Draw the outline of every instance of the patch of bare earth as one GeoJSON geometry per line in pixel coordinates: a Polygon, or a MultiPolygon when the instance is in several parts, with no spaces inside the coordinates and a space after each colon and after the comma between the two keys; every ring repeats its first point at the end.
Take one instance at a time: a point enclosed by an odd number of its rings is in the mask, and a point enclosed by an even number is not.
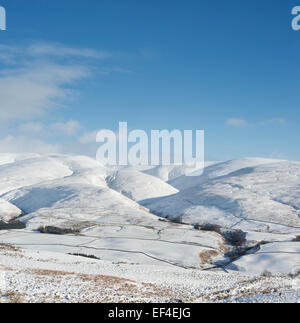
{"type": "Polygon", "coordinates": [[[219,254],[219,252],[215,250],[206,250],[204,251],[200,253],[199,252],[199,257],[201,261],[201,264],[206,264],[211,263],[212,259],[218,256],[219,254]]]}
{"type": "Polygon", "coordinates": [[[1,252],[4,251],[19,252],[20,250],[20,248],[13,246],[14,245],[0,243],[0,250],[1,252]]]}
{"type": "Polygon", "coordinates": [[[2,294],[0,290],[0,303],[24,303],[25,301],[25,294],[23,293],[13,292],[9,292],[2,294]]]}
{"type": "MultiPolygon", "coordinates": [[[[137,283],[136,281],[114,276],[86,274],[81,274],[69,272],[35,269],[28,269],[24,272],[35,276],[35,280],[38,284],[42,284],[50,278],[58,283],[63,284],[64,280],[72,279],[75,285],[83,289],[85,293],[84,297],[80,298],[80,293],[74,298],[70,297],[70,302],[91,302],[95,303],[100,302],[129,302],[150,301],[154,299],[162,301],[176,298],[174,294],[171,290],[149,283],[137,283]],[[88,286],[88,290],[91,297],[86,297],[86,286],[88,286]]],[[[62,300],[57,296],[56,298],[51,300],[51,302],[59,302],[62,300]]],[[[42,296],[47,299],[46,295],[42,296]]]]}

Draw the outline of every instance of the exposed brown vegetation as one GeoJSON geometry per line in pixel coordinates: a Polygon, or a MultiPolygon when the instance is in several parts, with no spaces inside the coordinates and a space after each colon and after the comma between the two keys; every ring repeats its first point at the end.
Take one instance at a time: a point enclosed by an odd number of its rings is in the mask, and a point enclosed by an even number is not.
{"type": "Polygon", "coordinates": [[[0,243],[0,251],[3,250],[7,251],[11,251],[15,252],[20,251],[20,248],[13,246],[14,245],[0,243]]]}
{"type": "MultiPolygon", "coordinates": [[[[91,283],[90,288],[92,291],[96,291],[101,288],[108,289],[113,289],[113,291],[124,295],[127,299],[134,298],[141,298],[155,297],[174,298],[173,292],[168,289],[158,286],[154,284],[146,283],[142,283],[140,284],[132,280],[114,276],[103,275],[87,274],[81,274],[70,272],[36,269],[27,269],[26,272],[39,276],[45,276],[52,277],[56,279],[62,278],[66,276],[72,276],[78,278],[78,283],[82,282],[91,283]]],[[[94,299],[90,302],[102,302],[106,300],[100,299],[94,299]]],[[[109,299],[108,301],[114,301],[109,299]]]]}
{"type": "Polygon", "coordinates": [[[201,225],[195,225],[194,228],[202,231],[216,232],[220,234],[222,234],[221,231],[221,226],[220,226],[216,224],[205,223],[201,225]]]}
{"type": "Polygon", "coordinates": [[[213,258],[219,255],[219,253],[215,250],[207,250],[205,251],[204,251],[200,253],[199,252],[199,257],[201,260],[202,264],[205,264],[210,263],[213,258]]]}
{"type": "Polygon", "coordinates": [[[216,224],[205,223],[201,225],[195,225],[194,228],[198,230],[211,232],[215,232],[223,236],[223,237],[228,245],[229,244],[233,246],[239,247],[244,245],[246,241],[246,236],[247,234],[241,230],[228,230],[222,229],[222,227],[216,224]]]}
{"type": "Polygon", "coordinates": [[[15,303],[13,304],[20,303],[24,303],[25,301],[24,294],[19,293],[15,292],[9,292],[3,295],[7,300],[6,303],[15,303]]]}

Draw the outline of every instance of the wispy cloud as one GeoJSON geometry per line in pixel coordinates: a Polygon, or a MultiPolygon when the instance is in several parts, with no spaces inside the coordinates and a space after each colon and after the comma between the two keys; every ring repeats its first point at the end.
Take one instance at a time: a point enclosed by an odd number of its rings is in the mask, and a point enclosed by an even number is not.
{"type": "Polygon", "coordinates": [[[241,128],[249,126],[248,122],[242,118],[231,118],[229,119],[228,119],[226,123],[230,126],[235,127],[241,128]]]}
{"type": "Polygon", "coordinates": [[[56,121],[54,114],[48,114],[55,109],[56,115],[60,115],[58,109],[75,99],[77,95],[75,83],[91,76],[93,71],[89,68],[95,60],[102,60],[111,57],[110,52],[84,48],[67,47],[56,43],[36,43],[25,46],[16,46],[0,45],[0,64],[1,68],[0,77],[0,152],[38,152],[42,153],[61,152],[66,148],[63,143],[53,145],[54,137],[74,137],[74,147],[69,143],[67,147],[68,151],[75,147],[78,151],[81,145],[77,138],[81,130],[84,130],[78,120],[56,121]],[[50,115],[51,123],[46,119],[50,115]]]}
{"type": "Polygon", "coordinates": [[[20,134],[25,135],[31,134],[35,134],[46,137],[69,136],[73,136],[77,134],[83,128],[79,121],[75,120],[69,120],[65,122],[58,122],[47,124],[40,122],[30,122],[24,123],[18,126],[17,131],[20,134]]]}
{"type": "Polygon", "coordinates": [[[65,86],[88,76],[88,72],[83,66],[64,66],[59,64],[35,63],[25,67],[8,70],[0,74],[0,100],[1,117],[0,121],[5,122],[13,120],[22,120],[40,116],[51,108],[61,106],[63,101],[68,99],[72,99],[72,91],[63,87],[65,86]]]}
{"type": "Polygon", "coordinates": [[[18,130],[19,133],[24,134],[37,134],[39,135],[43,133],[44,131],[44,125],[40,122],[28,122],[20,125],[17,130],[18,130]]]}
{"type": "Polygon", "coordinates": [[[275,118],[267,120],[266,120],[259,123],[259,125],[263,126],[268,125],[275,125],[273,124],[284,125],[286,122],[287,121],[283,118],[275,118]]]}
{"type": "Polygon", "coordinates": [[[106,59],[112,57],[113,54],[111,52],[103,50],[97,50],[89,48],[81,48],[69,47],[56,43],[37,42],[27,45],[13,46],[2,44],[0,44],[0,62],[10,64],[15,64],[22,63],[29,59],[38,59],[42,58],[45,59],[54,58],[58,59],[67,58],[75,58],[98,59],[106,59]]]}
{"type": "Polygon", "coordinates": [[[286,122],[287,121],[283,118],[276,118],[265,120],[255,123],[248,122],[248,121],[243,118],[229,118],[228,120],[227,118],[226,124],[229,126],[237,128],[254,127],[259,126],[278,125],[284,125],[286,122]]]}
{"type": "Polygon", "coordinates": [[[14,63],[19,51],[18,50],[16,47],[0,44],[0,62],[2,62],[8,64],[14,63]]]}
{"type": "Polygon", "coordinates": [[[66,57],[78,57],[98,59],[105,59],[111,57],[111,53],[107,51],[90,49],[91,48],[78,48],[66,47],[60,44],[54,43],[39,43],[31,45],[27,49],[28,56],[29,55],[38,57],[42,56],[47,57],[47,56],[66,57]]]}
{"type": "Polygon", "coordinates": [[[7,153],[20,153],[25,152],[45,154],[52,153],[59,153],[63,151],[61,145],[57,144],[51,144],[36,138],[32,137],[28,137],[12,135],[8,135],[3,138],[0,138],[0,151],[7,153]]]}
{"type": "Polygon", "coordinates": [[[56,133],[63,134],[69,136],[75,135],[81,127],[80,123],[78,121],[74,120],[70,120],[66,122],[58,122],[50,125],[49,128],[51,130],[55,131],[56,133]]]}
{"type": "Polygon", "coordinates": [[[98,131],[93,131],[89,132],[85,132],[82,136],[80,136],[78,141],[80,141],[78,142],[82,144],[95,143],[96,141],[96,136],[98,131]]]}

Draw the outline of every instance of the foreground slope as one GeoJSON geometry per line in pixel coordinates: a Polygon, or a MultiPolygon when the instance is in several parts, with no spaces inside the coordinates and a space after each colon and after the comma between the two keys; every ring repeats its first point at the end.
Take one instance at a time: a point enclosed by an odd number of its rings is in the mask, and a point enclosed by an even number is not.
{"type": "Polygon", "coordinates": [[[267,303],[282,302],[289,302],[296,303],[300,296],[300,279],[279,275],[272,277],[233,272],[229,273],[221,272],[211,272],[195,270],[188,270],[177,267],[166,267],[159,264],[151,265],[139,265],[93,259],[72,255],[68,255],[57,252],[49,252],[16,248],[6,245],[0,245],[0,302],[64,303],[69,302],[77,303],[84,302],[145,302],[149,303],[166,302],[170,303],[181,302],[263,302],[267,303]]]}

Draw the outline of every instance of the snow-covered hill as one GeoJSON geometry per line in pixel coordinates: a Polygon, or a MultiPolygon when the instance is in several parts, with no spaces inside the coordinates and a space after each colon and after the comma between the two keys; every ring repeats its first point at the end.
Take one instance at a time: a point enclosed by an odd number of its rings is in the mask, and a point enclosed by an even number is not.
{"type": "Polygon", "coordinates": [[[134,170],[120,170],[115,172],[104,167],[94,160],[86,157],[74,157],[58,155],[44,156],[0,166],[0,181],[2,180],[2,194],[1,198],[6,208],[2,219],[7,221],[8,206],[14,207],[15,215],[23,214],[20,220],[26,223],[26,233],[12,231],[5,235],[4,243],[13,243],[17,245],[25,245],[47,251],[57,250],[67,253],[73,252],[88,253],[90,248],[94,248],[94,255],[106,260],[139,263],[160,263],[183,267],[191,267],[208,266],[208,263],[201,261],[200,254],[204,252],[211,252],[211,259],[223,259],[223,238],[219,235],[212,232],[206,232],[195,230],[189,226],[162,221],[139,204],[135,200],[174,194],[178,192],[175,188],[155,177],[134,170]],[[36,232],[39,227],[49,225],[64,228],[75,228],[81,231],[82,238],[76,237],[54,236],[42,235],[36,232]],[[72,245],[70,239],[77,242],[69,249],[65,245],[72,245]],[[74,247],[83,244],[87,247],[74,247]]]}
{"type": "Polygon", "coordinates": [[[217,224],[229,228],[241,229],[246,231],[285,232],[300,232],[300,162],[294,162],[256,159],[242,159],[216,164],[207,168],[201,177],[180,177],[169,183],[181,190],[178,194],[167,197],[146,200],[141,203],[150,209],[153,213],[173,219],[181,217],[184,223],[199,224],[208,223],[217,224]]]}
{"type": "Polygon", "coordinates": [[[182,190],[193,187],[198,186],[204,183],[230,174],[234,174],[234,172],[238,172],[243,169],[260,165],[269,164],[274,162],[275,164],[278,160],[258,158],[243,158],[239,159],[222,162],[218,162],[206,163],[205,171],[202,176],[190,177],[183,176],[172,178],[169,181],[170,184],[180,190],[182,190]]]}
{"type": "Polygon", "coordinates": [[[93,159],[82,156],[51,155],[47,156],[1,154],[0,159],[0,220],[7,221],[17,218],[26,224],[26,230],[0,231],[0,243],[7,243],[33,250],[64,253],[89,254],[106,261],[148,265],[158,265],[198,269],[219,268],[252,272],[254,267],[256,274],[266,269],[286,273],[295,271],[295,260],[300,253],[298,243],[292,241],[300,232],[300,163],[286,161],[251,158],[220,162],[209,163],[201,177],[185,177],[183,167],[147,167],[108,169],[93,159]],[[196,224],[217,224],[225,231],[240,229],[246,232],[247,241],[244,247],[255,246],[248,254],[232,262],[229,253],[233,248],[223,236],[217,232],[199,230],[196,224]],[[38,227],[50,225],[65,228],[77,228],[81,235],[53,236],[37,232],[38,227]],[[276,265],[276,259],[284,259],[285,266],[276,265]],[[256,244],[263,239],[267,243],[261,247],[256,244]],[[165,220],[161,218],[176,219],[176,223],[165,220]]]}
{"type": "Polygon", "coordinates": [[[72,157],[56,155],[55,156],[43,157],[22,161],[0,167],[1,190],[3,199],[21,209],[24,215],[21,221],[26,221],[28,228],[36,228],[40,225],[61,225],[65,223],[75,223],[79,221],[91,221],[126,223],[126,222],[135,223],[144,220],[148,223],[158,219],[154,216],[151,216],[147,211],[133,201],[111,189],[107,186],[106,179],[110,172],[95,160],[85,157],[72,157]]]}
{"type": "MultiPolygon", "coordinates": [[[[172,165],[168,166],[158,166],[152,167],[142,170],[145,173],[158,178],[166,182],[168,182],[172,183],[176,181],[176,179],[180,178],[184,180],[182,181],[187,181],[185,174],[187,167],[183,165],[182,166],[176,165],[172,165]]],[[[205,162],[205,167],[207,168],[212,165],[217,164],[217,162],[205,162]]]]}
{"type": "Polygon", "coordinates": [[[3,194],[12,190],[40,183],[49,180],[53,180],[57,178],[62,178],[71,175],[72,173],[71,169],[55,159],[50,157],[37,157],[39,158],[34,158],[22,160],[5,164],[0,167],[0,194],[3,194]]]}
{"type": "Polygon", "coordinates": [[[29,159],[40,157],[38,154],[28,153],[19,154],[7,153],[0,153],[0,165],[2,165],[16,162],[17,161],[29,159]]]}
{"type": "Polygon", "coordinates": [[[108,185],[113,189],[121,193],[131,199],[135,201],[139,201],[147,199],[152,198],[167,196],[178,193],[177,189],[157,178],[153,176],[148,175],[138,171],[132,170],[128,170],[124,169],[114,173],[113,175],[108,178],[108,185]]]}

